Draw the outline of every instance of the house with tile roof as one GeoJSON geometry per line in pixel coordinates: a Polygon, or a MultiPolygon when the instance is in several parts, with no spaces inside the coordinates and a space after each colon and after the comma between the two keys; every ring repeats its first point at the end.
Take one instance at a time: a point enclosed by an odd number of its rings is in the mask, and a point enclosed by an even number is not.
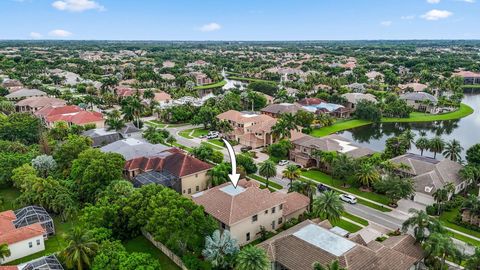
{"type": "Polygon", "coordinates": [[[358,158],[371,155],[375,153],[373,150],[360,146],[341,136],[336,134],[332,134],[327,136],[318,138],[308,135],[302,137],[291,141],[294,147],[289,153],[289,159],[305,168],[312,167],[318,167],[322,166],[321,162],[314,155],[315,151],[333,152],[342,153],[354,158],[358,158]]]}
{"type": "Polygon", "coordinates": [[[261,113],[270,116],[274,118],[279,118],[281,114],[289,113],[291,114],[295,114],[299,111],[302,110],[306,110],[303,107],[296,104],[290,103],[276,103],[274,104],[270,104],[260,110],[261,113]]]}
{"type": "Polygon", "coordinates": [[[468,185],[470,181],[462,179],[459,173],[463,166],[456,162],[446,159],[440,161],[436,159],[411,153],[409,153],[390,159],[390,161],[396,164],[405,164],[409,166],[409,169],[398,169],[397,172],[403,174],[412,178],[415,185],[415,195],[413,199],[416,202],[426,205],[430,205],[434,203],[433,194],[437,190],[445,187],[447,184],[452,183],[455,188],[454,194],[457,194],[464,190],[468,185]]]}
{"type": "Polygon", "coordinates": [[[428,93],[424,92],[411,92],[407,93],[401,94],[399,98],[406,101],[407,105],[411,106],[414,110],[435,114],[439,112],[439,109],[437,105],[438,103],[438,99],[434,96],[428,93]]]}
{"type": "MultiPolygon", "coordinates": [[[[222,121],[227,121],[233,127],[233,131],[225,134],[228,139],[237,141],[240,144],[254,148],[264,147],[276,142],[276,139],[272,135],[272,127],[276,124],[277,120],[269,115],[246,112],[241,112],[233,110],[228,111],[220,114],[216,117],[222,121]]],[[[291,139],[293,140],[305,135],[300,132],[293,130],[291,133],[291,139]]]]}
{"type": "Polygon", "coordinates": [[[319,262],[322,266],[326,266],[333,261],[338,260],[340,267],[352,270],[404,270],[417,269],[414,267],[422,262],[424,255],[421,247],[411,235],[391,236],[383,242],[378,242],[374,240],[367,242],[359,235],[347,237],[337,234],[335,230],[327,220],[319,223],[310,220],[306,220],[301,223],[280,233],[269,239],[261,243],[257,246],[265,250],[272,264],[272,269],[305,270],[310,270],[315,262],[319,262]]]}
{"type": "Polygon", "coordinates": [[[7,243],[10,250],[11,255],[4,259],[0,259],[0,264],[7,263],[41,251],[45,250],[45,246],[44,241],[46,238],[47,233],[44,227],[40,223],[24,224],[17,224],[18,219],[16,213],[9,209],[8,211],[0,212],[0,243],[7,243]]]}
{"type": "Polygon", "coordinates": [[[421,92],[425,91],[428,87],[428,85],[416,82],[411,82],[413,83],[401,84],[398,85],[401,90],[405,92],[421,92]]]}
{"type": "Polygon", "coordinates": [[[192,156],[188,155],[176,148],[172,148],[150,157],[144,156],[140,156],[126,161],[124,168],[124,175],[133,182],[135,187],[153,183],[162,185],[173,189],[185,196],[190,196],[207,189],[209,180],[208,172],[213,166],[192,156]]]}
{"type": "Polygon", "coordinates": [[[98,112],[92,111],[87,111],[75,105],[58,106],[50,105],[39,110],[35,112],[35,115],[41,118],[48,127],[53,127],[54,123],[62,121],[67,123],[69,125],[80,125],[82,126],[90,124],[94,124],[96,128],[100,128],[104,127],[105,121],[102,114],[98,112]]]}
{"type": "Polygon", "coordinates": [[[50,106],[54,106],[58,107],[66,105],[66,101],[61,99],[48,97],[46,96],[42,96],[38,97],[29,97],[25,99],[21,100],[15,104],[16,110],[18,112],[28,112],[33,113],[45,107],[50,106]]]}
{"type": "Polygon", "coordinates": [[[288,220],[302,216],[308,210],[309,200],[307,196],[294,192],[285,194],[281,192],[271,192],[267,189],[261,189],[257,182],[241,179],[236,188],[230,183],[226,183],[196,194],[192,196],[193,201],[198,205],[202,205],[207,213],[217,220],[221,229],[230,231],[230,232],[240,245],[244,245],[260,237],[261,226],[268,231],[273,231],[281,227],[288,220]]]}
{"type": "Polygon", "coordinates": [[[48,95],[44,92],[37,89],[24,89],[26,88],[18,90],[17,90],[5,96],[6,99],[12,101],[18,101],[26,98],[33,97],[47,96],[48,95]]]}
{"type": "Polygon", "coordinates": [[[359,102],[363,100],[370,101],[376,103],[377,101],[374,95],[370,94],[358,93],[346,93],[341,96],[346,99],[345,108],[346,108],[353,112],[356,108],[356,106],[359,102]]]}
{"type": "Polygon", "coordinates": [[[469,85],[480,84],[480,72],[477,72],[467,71],[462,70],[452,74],[454,76],[460,77],[464,79],[464,83],[465,85],[469,85]]]}

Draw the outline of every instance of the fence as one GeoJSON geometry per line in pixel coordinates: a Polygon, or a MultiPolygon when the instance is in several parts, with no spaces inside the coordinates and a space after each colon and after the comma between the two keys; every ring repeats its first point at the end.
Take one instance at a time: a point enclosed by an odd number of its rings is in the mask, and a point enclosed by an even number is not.
{"type": "Polygon", "coordinates": [[[162,243],[155,240],[152,235],[143,229],[141,230],[142,234],[156,247],[161,251],[169,258],[179,267],[183,270],[188,270],[188,269],[184,264],[180,257],[179,257],[164,245],[162,243]]]}

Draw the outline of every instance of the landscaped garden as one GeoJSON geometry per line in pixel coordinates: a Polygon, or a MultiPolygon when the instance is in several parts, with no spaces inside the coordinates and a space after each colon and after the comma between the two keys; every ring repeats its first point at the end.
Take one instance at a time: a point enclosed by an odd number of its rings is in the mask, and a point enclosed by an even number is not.
{"type": "Polygon", "coordinates": [[[135,252],[140,252],[147,253],[152,255],[152,257],[157,258],[163,270],[176,270],[181,269],[162,252],[157,248],[149,241],[143,236],[141,235],[133,239],[126,241],[124,244],[126,251],[130,253],[135,252]]]}
{"type": "Polygon", "coordinates": [[[223,81],[218,81],[220,82],[205,85],[197,86],[193,87],[197,90],[201,90],[217,88],[223,87],[226,83],[226,81],[222,80],[223,81]]]}

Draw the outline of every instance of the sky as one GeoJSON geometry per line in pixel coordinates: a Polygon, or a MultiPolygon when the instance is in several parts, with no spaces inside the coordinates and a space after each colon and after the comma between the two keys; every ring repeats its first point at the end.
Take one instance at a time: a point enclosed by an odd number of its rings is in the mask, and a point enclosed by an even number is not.
{"type": "Polygon", "coordinates": [[[0,0],[0,39],[61,39],[84,40],[366,40],[389,39],[480,39],[480,0],[167,0],[0,0]]]}

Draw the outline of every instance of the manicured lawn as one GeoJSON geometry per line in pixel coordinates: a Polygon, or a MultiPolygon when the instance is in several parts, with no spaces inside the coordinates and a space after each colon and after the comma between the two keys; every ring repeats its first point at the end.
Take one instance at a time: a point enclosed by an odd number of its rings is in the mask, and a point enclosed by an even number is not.
{"type": "Polygon", "coordinates": [[[182,145],[176,142],[175,143],[174,141],[173,146],[175,146],[182,149],[186,150],[187,152],[191,152],[193,149],[189,147],[182,145]]]}
{"type": "Polygon", "coordinates": [[[216,83],[205,85],[199,86],[195,86],[194,89],[200,90],[207,89],[223,87],[226,83],[227,82],[223,80],[221,81],[216,83]]]}
{"type": "Polygon", "coordinates": [[[15,201],[20,195],[21,194],[19,190],[13,187],[7,187],[3,188],[0,188],[0,197],[3,201],[3,202],[0,206],[0,211],[13,210],[15,210],[20,207],[15,205],[15,201]]]}
{"type": "Polygon", "coordinates": [[[160,263],[163,270],[174,270],[181,269],[162,252],[158,249],[142,235],[123,243],[125,247],[128,252],[142,252],[151,254],[155,258],[157,258],[160,263]]]}
{"type": "Polygon", "coordinates": [[[7,263],[10,265],[15,265],[23,263],[45,256],[62,251],[67,245],[67,243],[65,240],[65,234],[69,232],[75,223],[75,220],[70,220],[64,223],[63,223],[59,217],[54,217],[55,229],[56,233],[54,236],[50,236],[45,242],[45,250],[17,260],[7,263]]]}
{"type": "Polygon", "coordinates": [[[145,121],[146,125],[152,126],[160,128],[165,128],[166,124],[157,122],[158,121],[146,121],[146,123],[145,121]]]}
{"type": "Polygon", "coordinates": [[[368,224],[370,223],[366,220],[362,218],[349,213],[347,212],[345,212],[341,215],[353,221],[363,225],[366,226],[370,225],[368,224]]]}
{"type": "MultiPolygon", "coordinates": [[[[258,181],[262,183],[266,183],[266,179],[258,175],[252,174],[250,174],[247,176],[258,181]]],[[[272,187],[278,189],[283,189],[283,186],[280,185],[276,183],[271,180],[269,182],[269,187],[272,187]]]]}
{"type": "MultiPolygon", "coordinates": [[[[459,119],[467,116],[473,113],[473,109],[467,105],[462,103],[459,109],[453,112],[441,114],[434,115],[417,112],[412,112],[409,118],[382,118],[381,122],[427,122],[445,120],[450,120],[459,119]]],[[[353,119],[351,120],[344,120],[338,121],[331,126],[315,129],[309,134],[315,137],[321,137],[329,135],[333,133],[358,127],[370,124],[372,122],[364,120],[353,119]]]]}
{"type": "Polygon", "coordinates": [[[350,232],[350,233],[354,233],[362,229],[363,228],[359,226],[348,221],[341,219],[341,220],[336,222],[332,222],[332,226],[337,226],[350,232]]]}
{"type": "Polygon", "coordinates": [[[277,83],[274,81],[266,80],[251,78],[235,76],[229,76],[228,79],[241,81],[252,82],[262,82],[277,83]]]}
{"type": "Polygon", "coordinates": [[[205,129],[199,128],[195,128],[197,129],[188,129],[179,132],[179,135],[185,138],[190,139],[197,138],[201,136],[207,135],[209,131],[205,129]],[[193,130],[193,134],[192,131],[192,130],[193,130]],[[190,135],[191,132],[192,134],[190,135]]]}
{"type": "Polygon", "coordinates": [[[471,235],[475,237],[480,238],[480,232],[472,230],[469,229],[458,225],[454,223],[454,221],[456,217],[460,210],[458,209],[453,209],[452,211],[444,212],[440,215],[439,219],[443,225],[452,229],[471,235]]]}
{"type": "Polygon", "coordinates": [[[343,182],[336,179],[332,179],[332,177],[322,172],[314,170],[307,171],[302,171],[302,176],[310,178],[318,182],[326,184],[332,186],[336,188],[365,198],[385,205],[389,205],[389,200],[387,196],[371,192],[362,191],[355,187],[343,187],[343,182]]]}
{"type": "Polygon", "coordinates": [[[225,148],[225,145],[223,141],[219,139],[212,139],[207,141],[210,142],[208,143],[214,144],[218,146],[223,148],[224,146],[225,148]]]}

